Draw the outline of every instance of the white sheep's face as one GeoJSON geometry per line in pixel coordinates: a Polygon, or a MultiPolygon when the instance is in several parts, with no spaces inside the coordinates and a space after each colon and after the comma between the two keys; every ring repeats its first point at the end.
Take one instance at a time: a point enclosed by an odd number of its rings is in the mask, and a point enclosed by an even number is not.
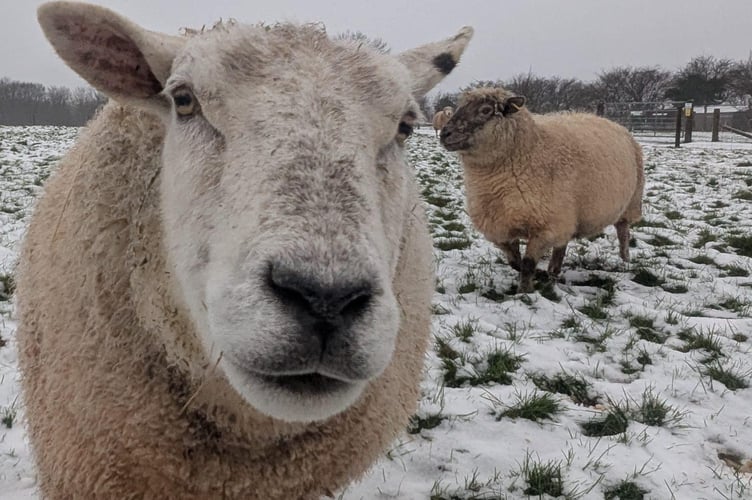
{"type": "Polygon", "coordinates": [[[391,361],[401,315],[392,287],[405,233],[417,203],[411,172],[403,159],[402,144],[419,112],[415,101],[442,79],[456,63],[473,32],[467,27],[454,37],[394,56],[379,54],[359,45],[332,42],[319,27],[286,25],[267,27],[228,24],[180,38],[149,32],[105,9],[79,4],[61,3],[42,6],[39,19],[53,45],[66,62],[96,87],[120,101],[145,108],[162,117],[166,125],[161,176],[161,195],[167,256],[207,357],[216,359],[233,388],[260,412],[285,421],[319,421],[341,412],[357,400],[368,383],[380,375],[391,361]]]}

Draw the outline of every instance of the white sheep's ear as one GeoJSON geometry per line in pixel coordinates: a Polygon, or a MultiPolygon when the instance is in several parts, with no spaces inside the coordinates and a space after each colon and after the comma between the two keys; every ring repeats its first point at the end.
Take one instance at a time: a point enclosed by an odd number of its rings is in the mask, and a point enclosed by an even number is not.
{"type": "Polygon", "coordinates": [[[398,60],[408,68],[412,78],[413,94],[417,100],[422,97],[454,69],[473,35],[474,29],[466,25],[454,36],[442,41],[428,44],[409,50],[397,55],[398,60]]]}
{"type": "Polygon", "coordinates": [[[148,31],[106,8],[83,3],[59,1],[44,4],[37,9],[38,20],[47,38],[59,56],[75,71],[95,88],[118,101],[150,106],[157,105],[163,107],[167,102],[158,95],[170,73],[173,59],[184,42],[181,38],[148,31]]]}

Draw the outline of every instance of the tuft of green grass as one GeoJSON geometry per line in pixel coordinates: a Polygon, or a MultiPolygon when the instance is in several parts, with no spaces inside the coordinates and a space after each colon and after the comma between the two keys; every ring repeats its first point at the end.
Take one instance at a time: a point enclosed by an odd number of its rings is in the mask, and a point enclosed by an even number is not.
{"type": "Polygon", "coordinates": [[[647,365],[653,365],[652,359],[650,355],[644,347],[639,350],[637,357],[635,359],[643,368],[647,365]]]}
{"type": "Polygon", "coordinates": [[[634,412],[633,417],[635,420],[649,426],[662,426],[669,423],[677,423],[682,417],[681,413],[677,410],[665,400],[654,394],[651,388],[647,388],[643,393],[641,402],[634,412]]]}
{"type": "Polygon", "coordinates": [[[510,374],[519,369],[525,357],[524,355],[518,355],[507,349],[500,348],[489,353],[484,367],[480,369],[476,366],[478,373],[475,379],[470,381],[471,385],[480,385],[494,382],[499,384],[508,385],[512,383],[512,379],[510,374]]]}
{"type": "Polygon", "coordinates": [[[424,418],[416,414],[410,417],[407,429],[408,434],[418,434],[423,430],[429,430],[441,425],[439,424],[448,418],[439,412],[426,415],[424,418]]]}
{"type": "Polygon", "coordinates": [[[706,255],[702,254],[694,257],[689,258],[688,260],[696,264],[703,265],[715,265],[715,261],[710,257],[706,255]]]}
{"type": "Polygon", "coordinates": [[[9,274],[0,274],[0,301],[6,301],[10,300],[12,296],[15,291],[16,285],[15,280],[13,275],[9,274]]]}
{"type": "Polygon", "coordinates": [[[672,310],[669,310],[666,314],[664,321],[668,324],[673,325],[677,325],[679,321],[679,313],[676,312],[672,310]]]}
{"type": "Polygon", "coordinates": [[[494,302],[502,302],[505,300],[505,296],[503,293],[499,292],[492,288],[480,293],[480,296],[485,298],[494,302]]]}
{"type": "Polygon", "coordinates": [[[654,343],[663,344],[666,340],[668,336],[657,330],[654,326],[654,319],[644,316],[638,315],[630,318],[629,322],[632,327],[636,329],[637,335],[642,339],[654,343]]]}
{"type": "Polygon", "coordinates": [[[600,288],[604,293],[599,296],[601,305],[606,306],[612,305],[615,296],[616,288],[616,280],[608,276],[600,276],[596,274],[591,274],[586,281],[573,282],[572,285],[600,288]]]}
{"type": "Polygon", "coordinates": [[[0,421],[6,428],[11,429],[15,421],[17,412],[15,407],[16,406],[12,405],[8,407],[4,407],[0,413],[0,421]]]}
{"type": "Polygon", "coordinates": [[[672,220],[677,220],[683,218],[683,215],[679,212],[675,210],[671,210],[664,213],[664,215],[667,219],[672,220]]]}
{"type": "Polygon", "coordinates": [[[444,196],[434,194],[427,192],[429,190],[424,190],[423,194],[425,200],[428,204],[433,205],[439,208],[443,208],[447,206],[451,203],[452,199],[444,196]]]}
{"type": "Polygon", "coordinates": [[[448,308],[441,304],[436,303],[432,303],[432,314],[435,315],[447,315],[451,312],[448,308]]]}
{"type": "Polygon", "coordinates": [[[647,287],[654,287],[659,286],[665,282],[665,280],[659,277],[649,270],[645,268],[639,268],[635,270],[635,272],[632,281],[647,287]]]}
{"type": "Polygon", "coordinates": [[[730,266],[725,266],[721,268],[724,272],[723,276],[728,277],[745,277],[749,276],[749,271],[745,268],[739,266],[733,265],[728,265],[730,266]]]}
{"type": "Polygon", "coordinates": [[[702,229],[698,235],[698,239],[693,246],[696,248],[700,248],[704,247],[708,243],[717,240],[717,236],[713,232],[708,229],[702,229]]]}
{"type": "Polygon", "coordinates": [[[738,254],[743,256],[752,257],[752,235],[730,235],[725,238],[725,242],[732,247],[736,248],[738,254]]]}
{"type": "Polygon", "coordinates": [[[588,317],[594,320],[602,320],[608,318],[608,313],[604,307],[603,301],[599,298],[597,298],[580,307],[578,310],[584,314],[588,317]]]}
{"type": "Polygon", "coordinates": [[[470,338],[474,335],[477,330],[477,321],[470,319],[458,322],[451,327],[452,334],[464,342],[469,342],[470,338]]]}
{"type": "Polygon", "coordinates": [[[702,332],[697,332],[692,328],[681,330],[677,335],[680,340],[684,341],[685,345],[678,349],[682,352],[687,352],[695,350],[703,350],[708,353],[708,357],[701,362],[708,363],[725,356],[723,352],[721,340],[718,335],[711,332],[706,333],[702,332]]]}
{"type": "Polygon", "coordinates": [[[455,250],[463,250],[468,248],[473,244],[470,240],[466,238],[457,238],[454,237],[450,238],[446,238],[438,239],[434,241],[434,246],[439,249],[444,251],[455,250]]]}
{"type": "Polygon", "coordinates": [[[557,498],[563,495],[563,483],[561,469],[561,463],[558,461],[550,461],[545,463],[538,461],[534,461],[528,456],[525,462],[522,466],[522,474],[528,486],[522,491],[525,495],[542,497],[546,495],[557,498]]]}
{"type": "Polygon", "coordinates": [[[752,201],[752,191],[743,189],[736,192],[732,195],[732,199],[737,199],[747,201],[752,201]]]}
{"type": "Polygon", "coordinates": [[[443,359],[448,359],[453,360],[458,359],[460,355],[458,351],[451,347],[448,340],[444,338],[437,337],[435,341],[435,350],[438,356],[443,359]]]}
{"type": "Polygon", "coordinates": [[[501,413],[497,417],[497,421],[504,417],[515,418],[522,418],[534,421],[538,421],[547,419],[552,420],[554,416],[562,411],[562,407],[558,400],[549,393],[545,392],[541,394],[534,392],[517,396],[517,402],[501,413]]]}
{"type": "Polygon", "coordinates": [[[665,284],[661,285],[661,288],[668,293],[679,294],[688,293],[688,288],[686,285],[679,283],[678,284],[674,283],[675,284],[665,284]]]}
{"type": "Polygon", "coordinates": [[[453,221],[448,221],[443,224],[442,227],[447,231],[462,232],[466,229],[465,225],[459,222],[453,221]]]}
{"type": "Polygon", "coordinates": [[[631,481],[624,480],[617,485],[607,490],[606,489],[604,500],[612,500],[616,499],[621,500],[644,500],[644,497],[648,492],[642,489],[635,483],[631,481]]]}
{"type": "Polygon", "coordinates": [[[581,325],[577,318],[573,315],[574,316],[570,316],[561,323],[561,328],[570,329],[578,329],[582,326],[581,325]]]}
{"type": "Polygon", "coordinates": [[[743,389],[749,387],[749,384],[745,375],[736,370],[732,367],[724,367],[719,363],[716,362],[706,367],[704,371],[704,374],[715,380],[724,384],[728,390],[734,391],[739,389],[743,389]]]}
{"type": "Polygon", "coordinates": [[[459,294],[466,294],[471,293],[477,290],[477,284],[471,281],[467,281],[459,285],[457,290],[459,294]]]}
{"type": "Polygon", "coordinates": [[[576,341],[588,344],[588,349],[591,349],[597,352],[606,352],[606,341],[614,335],[615,331],[607,327],[600,335],[594,337],[589,335],[586,333],[581,333],[574,336],[576,341]]]}
{"type": "Polygon", "coordinates": [[[436,351],[442,362],[444,384],[448,387],[460,387],[469,382],[470,386],[486,385],[492,382],[509,386],[512,382],[512,373],[519,369],[526,356],[518,355],[507,349],[497,348],[483,357],[469,360],[475,373],[471,374],[459,375],[459,368],[464,365],[464,357],[450,346],[446,339],[436,338],[436,351]]]}
{"type": "Polygon", "coordinates": [[[570,397],[575,404],[587,406],[593,406],[599,402],[597,398],[591,396],[592,386],[584,377],[570,374],[565,372],[561,372],[551,377],[544,375],[534,375],[530,377],[532,381],[538,389],[545,391],[566,395],[570,397]]]}
{"type": "Polygon", "coordinates": [[[601,417],[596,417],[585,423],[581,424],[584,435],[590,437],[602,437],[623,434],[628,429],[629,417],[627,409],[615,404],[601,417]]]}
{"type": "Polygon", "coordinates": [[[657,247],[676,245],[676,242],[664,236],[660,235],[654,235],[651,239],[646,242],[657,247]]]}
{"type": "Polygon", "coordinates": [[[740,315],[747,315],[750,309],[750,303],[744,300],[739,297],[727,297],[721,302],[717,305],[722,308],[736,313],[740,315]]]}
{"type": "Polygon", "coordinates": [[[448,211],[440,209],[433,212],[433,216],[446,221],[452,221],[456,219],[457,217],[455,213],[448,211]]]}
{"type": "Polygon", "coordinates": [[[669,228],[666,224],[660,221],[655,221],[643,218],[631,225],[632,228],[648,227],[659,228],[669,228]]]}

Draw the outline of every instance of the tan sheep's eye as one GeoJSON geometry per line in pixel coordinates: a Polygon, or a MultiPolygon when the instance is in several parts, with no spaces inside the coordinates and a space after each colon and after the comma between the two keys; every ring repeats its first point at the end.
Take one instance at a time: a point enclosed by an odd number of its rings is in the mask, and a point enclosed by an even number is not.
{"type": "Polygon", "coordinates": [[[180,116],[187,117],[196,113],[198,109],[198,104],[196,98],[188,88],[182,87],[173,91],[172,96],[176,113],[180,116]]]}
{"type": "Polygon", "coordinates": [[[489,115],[493,113],[494,111],[494,107],[489,104],[485,104],[481,106],[479,110],[480,114],[485,115],[489,115]]]}

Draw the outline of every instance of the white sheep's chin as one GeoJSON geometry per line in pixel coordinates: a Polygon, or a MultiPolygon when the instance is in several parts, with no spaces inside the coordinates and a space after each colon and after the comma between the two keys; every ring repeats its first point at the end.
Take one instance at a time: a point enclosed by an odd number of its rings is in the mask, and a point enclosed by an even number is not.
{"type": "Polygon", "coordinates": [[[276,419],[296,423],[304,423],[325,420],[345,410],[358,400],[366,385],[367,381],[344,381],[317,374],[298,376],[277,377],[250,373],[239,369],[230,362],[222,361],[222,367],[231,385],[252,406],[261,413],[276,419]]]}

